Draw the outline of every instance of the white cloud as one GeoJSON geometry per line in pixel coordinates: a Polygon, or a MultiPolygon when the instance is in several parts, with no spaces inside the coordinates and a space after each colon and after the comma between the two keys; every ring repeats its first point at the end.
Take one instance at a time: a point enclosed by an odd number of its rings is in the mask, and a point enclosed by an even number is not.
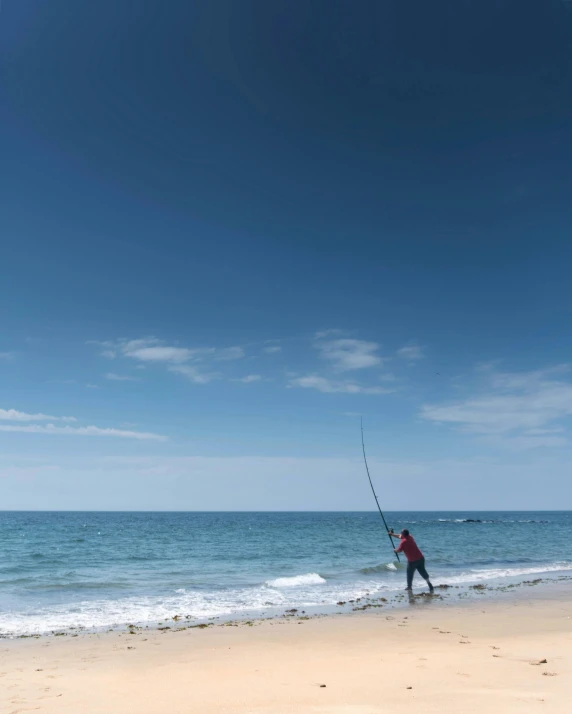
{"type": "Polygon", "coordinates": [[[386,382],[397,382],[398,380],[394,373],[385,373],[380,376],[380,380],[386,382]]]}
{"type": "Polygon", "coordinates": [[[330,337],[336,335],[342,335],[343,331],[339,329],[328,329],[316,332],[315,335],[315,339],[322,339],[326,337],[330,337]]]}
{"type": "Polygon", "coordinates": [[[379,347],[378,343],[354,339],[349,339],[343,338],[339,339],[327,340],[318,338],[315,343],[316,348],[320,351],[322,357],[330,363],[335,371],[341,372],[374,367],[382,364],[382,358],[377,354],[379,347]]]}
{"type": "Polygon", "coordinates": [[[543,447],[554,448],[568,446],[570,442],[567,438],[555,436],[531,436],[523,435],[499,439],[495,437],[487,440],[489,444],[501,446],[506,449],[519,452],[528,450],[534,448],[543,447]]]}
{"type": "Polygon", "coordinates": [[[136,381],[138,380],[134,377],[112,373],[106,373],[105,376],[106,379],[112,381],[136,381]]]}
{"type": "Polygon", "coordinates": [[[189,361],[194,356],[193,351],[188,349],[170,346],[148,346],[142,347],[123,352],[125,355],[142,361],[182,363],[189,361]]]}
{"type": "Polygon", "coordinates": [[[397,351],[397,355],[402,358],[408,361],[415,361],[419,360],[423,358],[422,350],[420,346],[413,344],[402,347],[397,351]]]}
{"type": "Polygon", "coordinates": [[[182,364],[180,365],[172,365],[168,367],[169,371],[178,374],[180,374],[186,377],[191,381],[197,384],[206,384],[219,377],[220,375],[216,373],[210,373],[202,372],[194,366],[186,364],[182,364]]]}
{"type": "Polygon", "coordinates": [[[500,364],[500,360],[491,360],[487,361],[479,362],[475,365],[475,372],[491,372],[500,364]]]}
{"type": "Polygon", "coordinates": [[[554,428],[544,428],[546,429],[540,428],[530,429],[525,432],[528,435],[535,435],[533,436],[552,434],[559,434],[564,433],[565,429],[561,427],[554,428]]]}
{"type": "Polygon", "coordinates": [[[91,436],[104,436],[125,438],[141,440],[145,440],[166,441],[166,437],[154,433],[131,431],[112,428],[101,428],[94,426],[79,427],[63,426],[55,426],[54,424],[40,425],[0,425],[0,432],[16,432],[51,435],[68,435],[91,436]]]}
{"type": "Polygon", "coordinates": [[[278,353],[282,351],[282,347],[278,345],[272,345],[264,348],[263,351],[267,354],[274,354],[278,353]]]}
{"type": "Polygon", "coordinates": [[[539,385],[548,383],[554,376],[563,375],[569,372],[569,365],[565,364],[561,364],[545,369],[522,373],[491,373],[491,382],[493,387],[504,390],[521,389],[530,391],[539,385]]]}
{"type": "Polygon", "coordinates": [[[242,358],[246,355],[243,348],[239,346],[234,346],[215,351],[215,359],[218,361],[230,361],[242,358]]]}
{"type": "Polygon", "coordinates": [[[549,446],[562,445],[563,437],[550,436],[550,432],[562,426],[554,423],[572,415],[572,382],[557,378],[565,374],[568,368],[565,364],[557,367],[543,370],[519,373],[497,373],[486,371],[490,388],[482,394],[465,400],[439,405],[424,405],[421,410],[421,417],[434,422],[456,426],[466,432],[484,435],[502,435],[513,440],[518,438],[522,444],[549,446]]]}
{"type": "Polygon", "coordinates": [[[16,355],[12,352],[0,352],[0,359],[4,359],[8,360],[13,358],[16,355]]]}
{"type": "Polygon", "coordinates": [[[363,386],[350,381],[340,380],[333,380],[317,375],[310,375],[303,377],[292,378],[289,383],[289,387],[296,387],[314,389],[324,393],[371,394],[386,394],[391,393],[395,390],[374,386],[363,386]]]}
{"type": "Polygon", "coordinates": [[[158,362],[181,363],[213,353],[215,348],[188,349],[176,346],[166,345],[163,341],[153,336],[139,339],[96,342],[88,342],[104,348],[101,355],[110,359],[120,356],[129,357],[142,362],[158,362]]]}
{"type": "Polygon", "coordinates": [[[262,376],[257,374],[252,374],[241,378],[238,378],[232,381],[234,381],[244,383],[246,384],[255,382],[260,381],[262,380],[262,376]]]}
{"type": "Polygon", "coordinates": [[[7,421],[47,421],[45,420],[54,421],[73,422],[77,420],[73,417],[59,417],[40,413],[32,414],[22,412],[12,409],[0,409],[0,420],[7,421]]]}
{"type": "MultiPolygon", "coordinates": [[[[151,336],[132,340],[121,339],[114,342],[110,341],[92,343],[104,348],[101,354],[107,358],[124,357],[138,361],[136,368],[144,368],[146,364],[164,364],[170,372],[181,374],[195,383],[205,384],[218,377],[218,374],[204,369],[204,365],[212,361],[221,362],[239,359],[245,356],[244,348],[237,346],[223,348],[206,347],[192,348],[181,347],[177,345],[170,345],[155,337],[151,336]]],[[[107,376],[108,379],[132,379],[134,378],[115,376],[107,376]]]]}

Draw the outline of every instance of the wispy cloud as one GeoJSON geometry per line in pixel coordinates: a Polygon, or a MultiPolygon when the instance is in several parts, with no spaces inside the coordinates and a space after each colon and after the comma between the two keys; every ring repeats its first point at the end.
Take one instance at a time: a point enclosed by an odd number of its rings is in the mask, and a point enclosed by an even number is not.
{"type": "Polygon", "coordinates": [[[483,435],[498,435],[535,446],[554,446],[566,443],[566,438],[550,435],[562,427],[557,422],[572,415],[572,382],[563,378],[568,370],[567,364],[547,369],[517,373],[496,373],[490,370],[486,371],[488,387],[483,393],[461,401],[423,406],[420,415],[426,420],[454,426],[465,432],[483,435]]]}
{"type": "Polygon", "coordinates": [[[488,437],[484,440],[493,446],[497,445],[512,451],[525,451],[540,447],[554,448],[555,447],[566,447],[570,442],[566,437],[552,436],[528,435],[526,433],[520,436],[516,435],[509,438],[488,437]]]}
{"type": "Polygon", "coordinates": [[[110,372],[105,374],[105,379],[112,381],[139,381],[134,377],[126,375],[122,375],[110,372]]]}
{"type": "Polygon", "coordinates": [[[0,359],[4,359],[7,360],[12,359],[15,357],[15,353],[11,352],[0,352],[0,359]]]}
{"type": "Polygon", "coordinates": [[[282,347],[279,345],[271,345],[264,348],[263,347],[263,352],[267,354],[274,354],[278,353],[282,351],[282,347]]]}
{"type": "Polygon", "coordinates": [[[60,417],[41,413],[28,413],[22,412],[12,409],[0,409],[0,420],[7,421],[27,422],[34,421],[53,421],[74,422],[76,421],[75,417],[64,416],[60,417]]]}
{"type": "Polygon", "coordinates": [[[475,366],[475,372],[490,372],[494,370],[500,364],[500,360],[490,360],[488,361],[478,362],[475,366]]]}
{"type": "Polygon", "coordinates": [[[215,350],[214,359],[218,361],[230,361],[243,358],[245,356],[245,352],[243,348],[239,346],[233,346],[231,347],[215,350]]]}
{"type": "Polygon", "coordinates": [[[144,362],[158,362],[183,363],[199,356],[203,356],[210,353],[212,350],[193,350],[176,346],[165,345],[155,338],[147,338],[149,339],[132,340],[120,345],[122,354],[125,356],[144,362]]]}
{"type": "Polygon", "coordinates": [[[245,357],[245,350],[239,346],[232,346],[223,348],[207,347],[190,348],[169,344],[158,338],[152,336],[131,340],[122,339],[116,341],[92,342],[88,344],[97,344],[101,349],[101,355],[112,360],[120,357],[133,359],[138,363],[137,367],[141,367],[147,364],[164,364],[170,372],[183,375],[195,383],[200,384],[208,383],[220,375],[204,368],[210,363],[231,361],[245,357]]]}
{"type": "Polygon", "coordinates": [[[240,378],[235,379],[232,381],[239,382],[246,384],[260,381],[262,380],[262,376],[257,374],[251,374],[240,378]]]}
{"type": "Polygon", "coordinates": [[[334,380],[318,375],[310,375],[303,377],[298,377],[290,379],[288,386],[310,389],[314,389],[324,393],[334,393],[363,394],[376,395],[392,393],[395,390],[383,388],[378,386],[365,386],[346,380],[334,380]]]}
{"type": "Polygon", "coordinates": [[[329,333],[318,333],[316,336],[315,345],[323,359],[330,363],[333,370],[337,372],[342,372],[374,367],[382,364],[382,359],[378,353],[379,347],[378,343],[346,338],[330,339],[323,338],[329,333]]]}
{"type": "Polygon", "coordinates": [[[0,432],[16,432],[36,434],[59,434],[93,436],[111,436],[136,439],[165,441],[167,437],[148,432],[141,432],[110,428],[102,428],[95,426],[60,426],[53,423],[45,424],[25,424],[21,422],[77,422],[77,418],[66,416],[61,417],[39,413],[27,413],[11,409],[0,409],[0,421],[7,422],[16,422],[11,424],[0,424],[0,432]]]}
{"type": "Polygon", "coordinates": [[[195,366],[187,364],[177,364],[168,366],[168,370],[173,373],[179,374],[184,376],[192,382],[198,384],[206,384],[220,377],[220,374],[213,372],[206,372],[202,371],[195,366]]]}
{"type": "Polygon", "coordinates": [[[111,428],[102,428],[95,426],[78,427],[64,426],[57,426],[53,424],[41,425],[24,425],[14,424],[12,425],[0,425],[0,432],[17,432],[33,434],[56,435],[97,436],[115,437],[140,440],[167,441],[166,437],[158,434],[147,432],[141,432],[111,428]]]}
{"type": "Polygon", "coordinates": [[[321,339],[334,336],[339,336],[344,334],[343,330],[336,328],[328,329],[319,331],[315,333],[315,339],[321,339]]]}
{"type": "Polygon", "coordinates": [[[150,346],[148,347],[142,347],[125,353],[125,355],[142,361],[157,362],[184,363],[196,356],[190,349],[168,346],[150,346]]]}
{"type": "Polygon", "coordinates": [[[393,383],[398,381],[398,379],[395,374],[388,372],[381,375],[380,375],[379,379],[384,382],[393,383]]]}
{"type": "Polygon", "coordinates": [[[411,362],[419,360],[423,358],[421,346],[414,344],[404,346],[397,350],[397,356],[407,361],[411,362]]]}

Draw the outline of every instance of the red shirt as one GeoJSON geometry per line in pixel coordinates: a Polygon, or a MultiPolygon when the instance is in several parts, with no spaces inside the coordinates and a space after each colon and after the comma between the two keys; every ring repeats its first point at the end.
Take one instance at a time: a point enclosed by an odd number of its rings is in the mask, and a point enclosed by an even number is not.
{"type": "Polygon", "coordinates": [[[424,558],[422,553],[418,547],[413,537],[410,535],[401,538],[400,544],[397,549],[397,552],[403,552],[407,558],[408,562],[413,562],[424,558]]]}

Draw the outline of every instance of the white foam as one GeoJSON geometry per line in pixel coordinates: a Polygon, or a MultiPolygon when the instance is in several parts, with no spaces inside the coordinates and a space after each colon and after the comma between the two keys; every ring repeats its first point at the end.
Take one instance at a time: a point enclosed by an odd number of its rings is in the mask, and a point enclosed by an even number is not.
{"type": "MultiPolygon", "coordinates": [[[[368,574],[356,581],[326,580],[315,572],[289,577],[277,578],[259,586],[227,589],[207,592],[198,590],[179,588],[169,595],[132,597],[110,600],[86,600],[10,612],[0,612],[0,633],[12,635],[37,634],[73,628],[103,629],[133,623],[154,626],[159,622],[167,623],[175,616],[183,617],[188,616],[195,622],[223,616],[239,617],[277,613],[283,608],[305,608],[331,606],[340,601],[351,601],[368,595],[373,597],[401,590],[403,586],[402,577],[387,563],[385,574],[368,574]]],[[[517,580],[527,576],[572,571],[572,562],[564,561],[543,566],[468,569],[460,573],[442,576],[430,569],[434,583],[465,586],[485,581],[497,580],[502,584],[508,577],[517,580]]]]}
{"type": "Polygon", "coordinates": [[[511,578],[517,578],[521,576],[536,575],[546,573],[561,572],[572,571],[572,563],[566,562],[543,566],[511,568],[472,569],[469,571],[451,577],[439,578],[439,583],[450,584],[462,584],[477,583],[485,580],[489,580],[511,578]]]}
{"type": "Polygon", "coordinates": [[[266,583],[269,587],[280,588],[290,588],[309,585],[322,585],[328,582],[317,573],[308,573],[306,574],[289,577],[283,577],[272,580],[266,583]]]}

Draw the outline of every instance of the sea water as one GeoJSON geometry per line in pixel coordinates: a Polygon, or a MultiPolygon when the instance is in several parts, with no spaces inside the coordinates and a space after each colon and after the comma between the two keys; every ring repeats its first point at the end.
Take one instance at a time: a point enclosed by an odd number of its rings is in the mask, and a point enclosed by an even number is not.
{"type": "MultiPolygon", "coordinates": [[[[285,513],[0,512],[0,635],[17,635],[50,632],[70,627],[107,628],[132,623],[154,623],[178,615],[198,622],[220,617],[251,617],[289,608],[321,609],[359,597],[389,595],[404,589],[404,571],[397,565],[378,513],[355,512],[285,513]]],[[[506,584],[539,577],[550,579],[572,574],[572,512],[493,512],[487,513],[406,512],[385,514],[390,527],[410,529],[424,553],[433,582],[469,588],[472,583],[506,584]]]]}

